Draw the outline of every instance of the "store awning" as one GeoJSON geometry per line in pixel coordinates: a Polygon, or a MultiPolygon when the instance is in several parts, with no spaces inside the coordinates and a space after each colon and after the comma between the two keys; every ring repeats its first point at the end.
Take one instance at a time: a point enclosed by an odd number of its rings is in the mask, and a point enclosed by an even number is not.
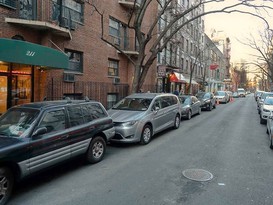
{"type": "Polygon", "coordinates": [[[170,74],[170,80],[171,82],[175,82],[186,83],[186,82],[183,75],[180,73],[174,72],[170,74]]]}
{"type": "Polygon", "coordinates": [[[68,57],[66,54],[54,49],[44,46],[23,41],[10,39],[0,38],[0,61],[10,62],[15,63],[33,65],[49,67],[53,68],[57,68],[68,69],[68,61],[69,63],[68,57]]]}

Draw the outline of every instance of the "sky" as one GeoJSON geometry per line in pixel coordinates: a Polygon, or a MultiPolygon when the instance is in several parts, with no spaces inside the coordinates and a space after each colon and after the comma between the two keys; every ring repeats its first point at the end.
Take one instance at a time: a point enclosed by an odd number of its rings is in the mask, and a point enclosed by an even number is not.
{"type": "MultiPolygon", "coordinates": [[[[217,14],[211,14],[204,17],[205,23],[205,30],[206,34],[210,37],[212,30],[216,30],[219,37],[224,39],[227,37],[229,37],[231,41],[231,62],[234,63],[241,62],[241,58],[248,62],[249,61],[253,61],[255,53],[253,49],[248,46],[243,45],[241,42],[247,43],[251,36],[254,36],[256,40],[260,39],[260,35],[259,32],[264,31],[265,23],[261,20],[256,17],[249,15],[238,13],[234,13],[226,14],[221,13],[217,14]]],[[[205,8],[206,11],[213,10],[225,7],[228,5],[232,5],[239,2],[238,0],[226,0],[223,2],[208,4],[205,8]]],[[[272,17],[267,13],[263,12],[258,15],[265,17],[269,22],[272,29],[273,27],[273,21],[270,19],[273,19],[273,11],[271,11],[272,17]]],[[[273,2],[271,2],[260,0],[255,0],[255,4],[260,4],[267,3],[273,7],[273,2]]]]}

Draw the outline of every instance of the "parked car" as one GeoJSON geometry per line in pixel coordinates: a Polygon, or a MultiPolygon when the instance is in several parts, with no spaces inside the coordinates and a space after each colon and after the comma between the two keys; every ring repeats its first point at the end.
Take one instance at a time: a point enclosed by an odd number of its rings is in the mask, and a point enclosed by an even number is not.
{"type": "Polygon", "coordinates": [[[268,117],[266,123],[267,121],[266,125],[267,127],[267,131],[266,131],[269,137],[269,145],[270,149],[273,149],[273,114],[271,111],[270,114],[268,117]]]}
{"type": "Polygon", "coordinates": [[[260,95],[265,91],[257,91],[254,93],[254,97],[257,102],[258,97],[260,97],[260,95]]]}
{"type": "Polygon", "coordinates": [[[258,97],[257,102],[257,106],[258,114],[260,114],[261,110],[261,106],[263,103],[266,97],[270,96],[273,97],[273,92],[265,92],[261,93],[262,94],[258,97]]]}
{"type": "Polygon", "coordinates": [[[266,97],[262,104],[261,103],[260,116],[260,124],[266,124],[267,120],[270,115],[270,114],[273,110],[273,97],[266,97]]]}
{"type": "Polygon", "coordinates": [[[225,104],[229,101],[229,97],[226,91],[217,91],[216,93],[215,91],[215,96],[217,101],[219,101],[219,103],[225,103],[225,104]]]}
{"type": "Polygon", "coordinates": [[[233,96],[233,93],[230,91],[226,91],[228,95],[228,102],[230,102],[233,96]]]}
{"type": "Polygon", "coordinates": [[[106,148],[106,143],[115,135],[115,129],[111,118],[101,103],[94,101],[84,100],[76,101],[66,100],[64,101],[48,101],[25,104],[10,108],[0,118],[0,177],[1,181],[0,192],[0,204],[5,204],[9,198],[11,194],[14,182],[32,174],[74,157],[82,155],[88,163],[96,163],[102,160],[104,156],[106,148]]]}
{"type": "Polygon", "coordinates": [[[181,113],[179,98],[175,95],[170,93],[136,93],[126,97],[113,106],[108,112],[113,119],[116,130],[115,136],[111,140],[111,142],[131,143],[135,142],[139,142],[144,145],[149,143],[153,135],[168,128],[172,127],[176,129],[180,127],[181,113]]]}
{"type": "Polygon", "coordinates": [[[232,95],[233,98],[238,98],[239,97],[238,92],[233,92],[232,95]]]}
{"type": "Polygon", "coordinates": [[[179,98],[181,105],[181,118],[186,118],[184,119],[190,120],[192,116],[198,114],[200,115],[201,113],[201,103],[195,96],[187,95],[180,95],[179,98]]]}
{"type": "Polygon", "coordinates": [[[198,92],[196,95],[196,96],[199,100],[201,103],[201,108],[210,111],[214,108],[216,108],[216,98],[212,92],[198,92]]]}
{"type": "Polygon", "coordinates": [[[238,88],[237,90],[239,98],[240,97],[246,97],[246,92],[244,88],[238,88]]]}

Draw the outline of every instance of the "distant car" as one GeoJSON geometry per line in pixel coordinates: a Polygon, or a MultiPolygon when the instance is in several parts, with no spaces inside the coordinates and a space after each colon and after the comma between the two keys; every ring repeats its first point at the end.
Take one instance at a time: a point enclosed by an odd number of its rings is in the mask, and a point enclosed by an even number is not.
{"type": "Polygon", "coordinates": [[[230,102],[232,97],[233,97],[232,94],[232,92],[230,91],[226,91],[229,97],[228,102],[230,102]]]}
{"type": "Polygon", "coordinates": [[[201,103],[201,108],[210,111],[214,108],[216,108],[216,98],[212,92],[198,92],[196,95],[196,96],[199,100],[201,103]]]}
{"type": "Polygon", "coordinates": [[[201,103],[195,96],[187,95],[182,95],[178,97],[180,98],[179,99],[181,104],[181,117],[186,119],[189,120],[190,120],[192,116],[198,114],[200,115],[201,113],[201,103]]]}
{"type": "Polygon", "coordinates": [[[225,103],[225,104],[229,101],[229,97],[226,91],[217,91],[216,93],[215,91],[215,96],[217,101],[219,101],[219,103],[225,103]]]}
{"type": "Polygon", "coordinates": [[[166,129],[172,127],[175,129],[179,128],[180,125],[181,115],[180,103],[178,98],[176,95],[168,93],[136,93],[126,97],[113,106],[112,108],[108,110],[109,115],[111,116],[114,122],[115,130],[115,136],[111,140],[111,142],[129,143],[138,142],[141,144],[145,145],[149,143],[153,135],[166,129]]]}
{"type": "Polygon", "coordinates": [[[0,192],[0,204],[5,204],[9,197],[12,191],[13,185],[16,181],[39,171],[41,171],[77,156],[83,156],[88,163],[97,163],[103,159],[106,149],[106,145],[110,138],[114,136],[115,130],[112,120],[101,103],[87,100],[85,101],[61,100],[63,101],[49,101],[37,102],[15,106],[6,111],[0,118],[0,177],[1,181],[0,192]]]}
{"type": "Polygon", "coordinates": [[[246,97],[246,92],[244,88],[238,88],[237,90],[239,98],[240,97],[246,97]]]}
{"type": "Polygon", "coordinates": [[[271,112],[273,112],[273,97],[266,97],[264,101],[261,105],[260,112],[260,124],[265,124],[267,121],[268,117],[269,117],[271,112]]]}
{"type": "Polygon", "coordinates": [[[238,98],[239,96],[238,97],[238,92],[233,92],[232,95],[233,98],[238,98]]]}

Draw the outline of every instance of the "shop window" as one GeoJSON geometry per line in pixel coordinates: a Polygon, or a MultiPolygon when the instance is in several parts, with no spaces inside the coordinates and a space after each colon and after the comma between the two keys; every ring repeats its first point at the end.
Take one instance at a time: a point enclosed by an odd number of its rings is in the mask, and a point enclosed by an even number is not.
{"type": "Polygon", "coordinates": [[[119,62],[118,61],[109,59],[108,62],[108,75],[111,76],[118,76],[119,64],[119,62]]]}
{"type": "Polygon", "coordinates": [[[68,55],[69,61],[69,66],[68,70],[71,71],[78,72],[82,73],[83,71],[83,54],[80,52],[69,50],[65,50],[66,54],[68,55]]]}
{"type": "Polygon", "coordinates": [[[0,5],[1,5],[11,8],[16,9],[16,0],[0,0],[0,5]]]}

